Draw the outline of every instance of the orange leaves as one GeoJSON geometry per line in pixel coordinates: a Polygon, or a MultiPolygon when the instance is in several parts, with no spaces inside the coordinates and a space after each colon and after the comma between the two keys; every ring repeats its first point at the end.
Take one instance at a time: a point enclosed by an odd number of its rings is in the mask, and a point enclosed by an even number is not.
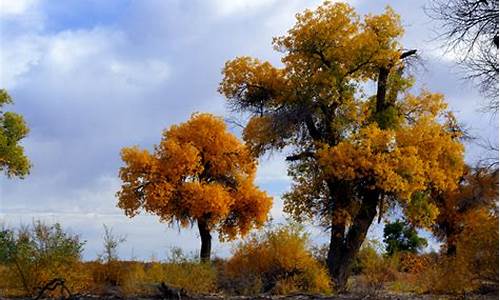
{"type": "Polygon", "coordinates": [[[487,168],[479,168],[475,169],[467,169],[461,179],[458,189],[446,191],[438,196],[439,200],[439,215],[433,230],[435,235],[446,243],[451,253],[456,246],[457,238],[465,228],[467,223],[476,226],[473,221],[476,218],[485,217],[485,212],[494,213],[498,218],[498,170],[491,170],[487,168]]]}
{"type": "Polygon", "coordinates": [[[194,219],[198,219],[202,218],[206,215],[210,215],[210,218],[214,220],[219,220],[227,216],[234,201],[229,192],[220,184],[205,184],[198,182],[188,182],[183,184],[180,190],[181,197],[183,201],[182,205],[188,214],[194,219]]]}
{"type": "Polygon", "coordinates": [[[231,216],[222,224],[221,231],[223,239],[231,240],[238,235],[246,235],[252,228],[254,226],[261,227],[267,220],[267,214],[262,214],[263,211],[267,212],[271,209],[272,203],[269,196],[264,192],[259,190],[253,183],[253,178],[249,178],[241,182],[240,188],[233,193],[234,202],[231,208],[231,216]]]}
{"type": "Polygon", "coordinates": [[[162,221],[170,223],[178,220],[183,226],[202,218],[214,229],[219,229],[222,238],[232,239],[238,234],[246,234],[252,227],[262,225],[267,218],[267,214],[271,206],[271,198],[254,186],[253,181],[256,170],[256,162],[247,147],[227,131],[224,123],[221,119],[208,114],[195,114],[188,122],[173,126],[169,129],[164,131],[162,140],[153,153],[134,147],[123,149],[121,153],[125,166],[120,169],[120,177],[123,182],[121,190],[117,194],[119,199],[118,206],[124,210],[126,215],[133,216],[141,210],[158,215],[162,221]]]}

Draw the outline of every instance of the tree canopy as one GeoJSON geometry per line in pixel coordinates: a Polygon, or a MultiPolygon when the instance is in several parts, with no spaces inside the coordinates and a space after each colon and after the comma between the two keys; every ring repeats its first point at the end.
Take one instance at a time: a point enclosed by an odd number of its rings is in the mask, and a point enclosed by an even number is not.
{"type": "Polygon", "coordinates": [[[171,223],[176,222],[184,227],[197,222],[202,240],[201,258],[206,259],[210,252],[210,231],[218,230],[220,240],[230,240],[239,235],[246,235],[252,228],[264,225],[273,200],[264,192],[258,189],[254,184],[257,162],[245,145],[226,130],[226,126],[222,120],[209,114],[194,114],[190,120],[164,131],[162,140],[155,148],[153,153],[136,147],[124,148],[121,153],[125,166],[120,169],[120,177],[123,182],[122,188],[117,194],[119,201],[117,206],[124,210],[126,215],[132,217],[142,210],[159,216],[162,222],[171,223]]]}
{"type": "Polygon", "coordinates": [[[233,110],[250,114],[251,118],[244,130],[244,139],[254,154],[259,155],[271,150],[291,149],[289,172],[294,181],[290,192],[284,195],[285,211],[298,220],[315,219],[332,230],[328,263],[331,274],[340,289],[345,286],[349,268],[377,212],[381,217],[387,209],[396,205],[402,206],[409,221],[420,226],[431,226],[439,211],[431,196],[433,190],[453,190],[463,171],[463,147],[459,140],[461,133],[453,114],[448,111],[442,95],[425,91],[415,96],[408,91],[414,80],[404,72],[404,68],[414,56],[416,50],[405,50],[399,42],[404,32],[398,16],[390,7],[380,15],[367,15],[362,19],[348,4],[326,2],[314,11],[307,10],[297,16],[297,22],[286,35],[273,40],[274,48],[283,54],[281,68],[251,57],[239,57],[226,63],[223,72],[224,77],[219,88],[233,110]],[[377,90],[366,89],[370,82],[374,82],[377,90]]]}
{"type": "Polygon", "coordinates": [[[9,178],[14,177],[18,177],[22,178],[29,174],[31,165],[29,160],[25,154],[23,146],[20,145],[21,140],[26,137],[29,132],[29,128],[21,115],[13,112],[7,112],[3,111],[4,104],[5,105],[14,103],[6,90],[0,89],[0,171],[3,171],[9,178]]]}

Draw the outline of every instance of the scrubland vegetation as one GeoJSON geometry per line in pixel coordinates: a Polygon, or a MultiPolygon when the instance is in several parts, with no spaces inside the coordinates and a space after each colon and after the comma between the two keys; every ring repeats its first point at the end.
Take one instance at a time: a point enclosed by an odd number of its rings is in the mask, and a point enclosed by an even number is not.
{"type": "MultiPolygon", "coordinates": [[[[0,238],[0,292],[3,297],[37,296],[46,284],[56,278],[63,279],[68,292],[59,289],[44,292],[45,296],[56,296],[72,294],[112,295],[122,297],[153,296],[158,294],[158,287],[162,282],[173,288],[183,289],[187,295],[218,295],[222,296],[241,295],[249,296],[262,294],[281,295],[300,293],[323,295],[332,295],[337,292],[328,274],[325,251],[315,250],[302,226],[295,224],[268,227],[264,230],[253,234],[235,246],[229,258],[214,258],[211,262],[200,262],[198,256],[185,256],[179,248],[173,248],[168,258],[161,261],[124,261],[112,256],[102,255],[94,261],[82,261],[81,255],[84,245],[77,235],[69,234],[58,224],[50,225],[38,222],[18,229],[3,229],[0,238]]],[[[352,267],[352,275],[348,282],[348,291],[355,294],[375,296],[383,292],[424,294],[424,293],[461,295],[472,292],[490,292],[498,288],[498,238],[497,219],[482,215],[480,220],[470,220],[457,242],[457,254],[451,257],[443,253],[417,253],[409,251],[394,251],[390,256],[379,241],[368,240],[363,244],[352,267]]],[[[110,235],[104,245],[109,245],[109,239],[116,242],[112,248],[104,248],[103,253],[115,251],[119,244],[119,237],[110,235]]]]}

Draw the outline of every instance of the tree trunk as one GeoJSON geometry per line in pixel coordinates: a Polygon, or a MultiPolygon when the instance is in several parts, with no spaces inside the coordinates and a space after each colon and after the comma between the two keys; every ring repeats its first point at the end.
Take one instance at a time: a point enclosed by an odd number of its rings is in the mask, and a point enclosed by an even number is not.
{"type": "Polygon", "coordinates": [[[350,268],[355,259],[364,240],[371,224],[377,213],[377,206],[379,195],[377,191],[369,191],[364,199],[359,211],[354,217],[352,224],[346,234],[346,223],[340,224],[333,219],[332,226],[330,246],[328,257],[328,266],[330,275],[334,281],[336,289],[340,291],[345,291],[347,280],[350,274],[350,268]]]}
{"type": "MultiPolygon", "coordinates": [[[[332,215],[331,235],[330,246],[327,261],[329,272],[336,286],[339,291],[345,291],[347,280],[350,274],[350,268],[356,257],[370,227],[377,213],[377,205],[379,202],[380,192],[376,190],[368,190],[363,191],[363,198],[360,209],[352,219],[352,224],[348,229],[345,219],[341,222],[332,215]]],[[[388,80],[393,64],[384,67],[380,67],[377,82],[376,105],[376,114],[382,113],[395,104],[387,101],[388,80]]],[[[331,193],[332,211],[334,214],[347,208],[352,199],[350,195],[348,186],[339,187],[338,182],[328,182],[328,187],[331,193]]],[[[417,50],[410,50],[400,54],[400,59],[404,59],[415,54],[417,50]]],[[[384,129],[386,124],[380,124],[380,120],[378,126],[384,129]]],[[[313,138],[312,130],[309,130],[313,138]]],[[[398,72],[402,72],[401,68],[398,72]]]]}
{"type": "Polygon", "coordinates": [[[198,225],[201,241],[200,260],[203,262],[208,262],[210,261],[211,249],[211,236],[210,231],[208,227],[207,221],[204,219],[198,219],[197,223],[198,225]]]}

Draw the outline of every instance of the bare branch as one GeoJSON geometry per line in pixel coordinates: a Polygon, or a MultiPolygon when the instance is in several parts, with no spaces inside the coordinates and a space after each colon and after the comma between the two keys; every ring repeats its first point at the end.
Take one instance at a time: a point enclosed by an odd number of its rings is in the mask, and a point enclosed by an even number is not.
{"type": "Polygon", "coordinates": [[[294,161],[301,160],[305,158],[313,158],[315,157],[315,153],[311,151],[305,151],[300,153],[292,155],[286,157],[286,161],[294,161]]]}

